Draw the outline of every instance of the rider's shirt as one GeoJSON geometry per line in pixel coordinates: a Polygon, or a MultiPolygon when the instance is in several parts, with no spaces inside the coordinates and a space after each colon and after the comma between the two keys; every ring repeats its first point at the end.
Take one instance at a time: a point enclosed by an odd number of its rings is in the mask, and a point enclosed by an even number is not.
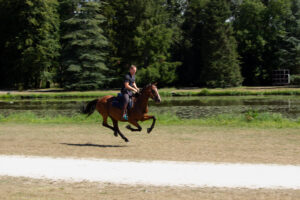
{"type": "MultiPolygon", "coordinates": [[[[127,82],[128,82],[131,87],[133,87],[133,83],[135,82],[135,75],[132,76],[129,71],[125,76],[124,79],[124,83],[127,82]]],[[[132,96],[133,92],[130,90],[126,88],[125,88],[124,84],[121,90],[122,93],[125,94],[129,94],[127,95],[132,96]]]]}

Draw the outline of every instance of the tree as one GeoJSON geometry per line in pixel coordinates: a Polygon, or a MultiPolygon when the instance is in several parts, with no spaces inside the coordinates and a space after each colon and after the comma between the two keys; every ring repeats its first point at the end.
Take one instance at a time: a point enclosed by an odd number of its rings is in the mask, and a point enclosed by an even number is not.
{"type": "Polygon", "coordinates": [[[246,85],[259,85],[264,77],[264,53],[266,50],[267,40],[265,37],[265,33],[266,25],[264,20],[267,7],[259,0],[244,0],[241,5],[239,5],[235,14],[234,19],[235,38],[236,38],[238,45],[238,51],[241,58],[242,75],[245,78],[244,83],[246,85]]]}
{"type": "Polygon", "coordinates": [[[230,18],[231,17],[230,6],[228,2],[224,0],[219,1],[217,0],[206,1],[202,0],[194,0],[189,2],[187,10],[185,14],[185,22],[183,26],[185,37],[185,48],[184,63],[181,72],[186,74],[185,80],[193,80],[186,84],[189,84],[196,86],[221,87],[236,86],[242,84],[242,78],[239,65],[238,56],[236,49],[236,42],[233,36],[233,31],[230,18]]]}
{"type": "Polygon", "coordinates": [[[144,68],[137,73],[138,79],[141,84],[147,84],[150,80],[153,82],[159,81],[160,86],[168,86],[175,83],[176,77],[176,68],[181,63],[170,61],[170,48],[172,43],[174,33],[169,20],[170,16],[166,9],[165,1],[161,0],[146,0],[144,3],[146,8],[143,14],[143,19],[140,24],[137,28],[136,33],[137,33],[134,38],[134,44],[136,45],[137,53],[136,63],[144,68]],[[148,77],[143,76],[146,71],[151,72],[159,71],[158,75],[154,73],[152,77],[150,72],[148,77]],[[147,78],[151,79],[146,82],[147,78]]]}
{"type": "Polygon", "coordinates": [[[265,27],[265,38],[267,42],[265,50],[263,57],[264,72],[262,78],[261,84],[268,85],[272,83],[272,71],[280,68],[280,54],[278,54],[281,50],[285,48],[284,45],[285,42],[284,39],[287,35],[287,25],[286,27],[288,21],[291,16],[291,0],[277,0],[275,1],[268,1],[267,5],[267,9],[265,13],[264,23],[265,27]]]}
{"type": "Polygon", "coordinates": [[[206,85],[213,87],[228,87],[241,85],[243,79],[241,75],[235,38],[233,36],[233,29],[230,21],[231,13],[230,8],[230,4],[225,0],[211,0],[206,7],[206,11],[204,14],[203,37],[204,35],[203,42],[203,67],[201,75],[201,79],[205,82],[206,85]]]}
{"type": "Polygon", "coordinates": [[[58,4],[56,0],[29,0],[25,1],[21,0],[14,0],[10,1],[0,0],[0,7],[1,39],[0,44],[0,67],[1,65],[0,74],[1,86],[5,87],[34,88],[40,87],[42,83],[42,79],[46,77],[45,74],[53,71],[57,65],[57,58],[59,54],[59,20],[57,10],[58,4]]]}
{"type": "MultiPolygon", "coordinates": [[[[110,43],[110,64],[115,72],[115,77],[127,72],[130,64],[134,64],[138,66],[137,81],[138,79],[139,84],[146,84],[145,80],[159,80],[161,86],[165,86],[174,82],[176,78],[175,70],[179,63],[170,61],[171,56],[169,52],[172,42],[173,33],[174,33],[169,21],[170,17],[164,0],[133,0],[123,1],[118,0],[114,1],[110,1],[104,8],[107,18],[106,30],[110,43]],[[162,76],[172,77],[167,81],[163,81],[165,80],[162,76]],[[161,75],[162,70],[166,73],[161,75]],[[151,73],[153,72],[160,72],[158,73],[151,73]],[[147,77],[144,76],[148,73],[147,77]],[[167,75],[167,73],[172,73],[167,75]]],[[[118,80],[115,85],[120,84],[121,80],[118,80]]]]}
{"type": "Polygon", "coordinates": [[[136,47],[133,40],[136,34],[137,26],[141,23],[142,17],[142,13],[144,12],[145,8],[144,2],[140,0],[116,0],[110,1],[103,5],[103,10],[104,16],[108,19],[104,24],[105,32],[108,38],[109,44],[109,58],[108,62],[111,68],[112,74],[110,75],[118,77],[112,84],[119,85],[122,78],[124,78],[119,75],[128,72],[128,67],[135,62],[137,51],[136,47]]]}
{"type": "Polygon", "coordinates": [[[199,80],[202,67],[202,55],[201,48],[203,39],[201,40],[203,28],[203,19],[202,17],[205,6],[207,2],[206,0],[191,0],[187,2],[187,7],[184,13],[184,21],[181,28],[183,33],[182,34],[183,36],[180,49],[180,55],[182,63],[178,70],[179,78],[179,84],[187,86],[199,86],[201,85],[199,80]]]}
{"type": "Polygon", "coordinates": [[[288,69],[290,69],[292,75],[293,74],[300,74],[300,1],[298,0],[292,0],[291,3],[291,9],[286,19],[285,28],[285,32],[286,32],[282,39],[282,43],[281,48],[277,51],[276,55],[278,56],[278,67],[288,69]]]}
{"type": "Polygon", "coordinates": [[[236,36],[238,43],[238,50],[240,54],[242,63],[242,72],[245,77],[245,85],[270,85],[272,80],[272,71],[279,68],[288,68],[294,71],[294,66],[297,66],[297,62],[296,56],[299,52],[296,47],[298,43],[296,35],[296,22],[291,10],[291,1],[289,0],[263,1],[259,0],[244,0],[240,6],[238,11],[235,17],[234,24],[236,36]]]}
{"type": "MultiPolygon", "coordinates": [[[[62,36],[63,36],[67,34],[72,30],[69,30],[69,26],[67,23],[63,23],[67,20],[75,16],[77,8],[81,0],[58,0],[59,4],[58,11],[60,18],[60,42],[61,46],[65,47],[66,46],[68,41],[63,39],[62,36]]],[[[60,52],[59,63],[54,79],[59,85],[61,87],[65,86],[64,85],[64,74],[65,66],[63,66],[64,61],[64,57],[62,56],[64,49],[62,48],[61,47],[60,52]]]]}
{"type": "Polygon", "coordinates": [[[109,81],[109,77],[105,76],[108,70],[106,66],[107,53],[106,50],[108,44],[107,39],[103,34],[103,30],[101,26],[105,19],[101,12],[101,3],[97,1],[82,1],[77,6],[74,16],[65,21],[66,33],[63,37],[63,45],[64,43],[62,54],[63,77],[64,87],[68,89],[78,89],[80,90],[97,89],[104,86],[109,81]]]}

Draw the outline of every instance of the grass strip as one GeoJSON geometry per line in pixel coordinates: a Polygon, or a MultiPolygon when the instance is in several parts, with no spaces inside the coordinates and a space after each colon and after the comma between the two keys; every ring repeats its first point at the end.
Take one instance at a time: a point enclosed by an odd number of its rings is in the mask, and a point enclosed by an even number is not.
{"type": "Polygon", "coordinates": [[[203,90],[197,92],[195,91],[183,92],[185,91],[178,92],[174,92],[173,91],[172,96],[252,96],[260,96],[279,95],[300,95],[300,91],[299,89],[289,90],[278,90],[260,91],[256,91],[236,90],[221,90],[205,89],[201,89],[203,90]]]}
{"type": "MultiPolygon", "coordinates": [[[[261,96],[266,95],[264,96],[275,95],[300,95],[300,88],[280,88],[282,89],[274,88],[264,89],[256,88],[258,89],[252,88],[241,88],[219,89],[198,89],[186,90],[186,91],[173,88],[165,88],[159,90],[160,96],[164,97],[179,96],[251,96],[249,95],[257,96],[261,96]]],[[[35,92],[13,93],[15,92],[10,93],[6,93],[0,94],[0,99],[27,99],[48,98],[58,99],[67,98],[96,98],[101,97],[107,95],[116,95],[119,91],[96,91],[80,92],[76,91],[74,92],[35,92]]]]}
{"type": "MultiPolygon", "coordinates": [[[[221,126],[244,127],[274,128],[300,128],[300,118],[296,119],[290,119],[285,117],[280,114],[272,113],[259,113],[255,111],[248,111],[247,113],[241,114],[224,114],[205,118],[193,119],[181,119],[175,115],[169,113],[163,114],[159,114],[151,113],[156,116],[157,120],[157,124],[164,125],[188,125],[211,126],[221,126]]],[[[45,124],[65,124],[74,123],[78,124],[93,123],[97,123],[101,124],[103,118],[97,113],[95,113],[89,117],[81,114],[76,114],[72,116],[65,116],[61,115],[53,116],[38,116],[34,113],[30,112],[26,112],[22,113],[14,113],[7,116],[0,115],[0,123],[22,123],[45,124]]],[[[142,123],[148,124],[152,123],[152,120],[150,120],[142,123]]]]}

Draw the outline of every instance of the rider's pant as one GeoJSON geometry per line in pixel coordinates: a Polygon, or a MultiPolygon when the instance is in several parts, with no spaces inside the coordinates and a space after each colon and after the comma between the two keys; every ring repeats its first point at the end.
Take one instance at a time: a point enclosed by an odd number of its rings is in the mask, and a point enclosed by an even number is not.
{"type": "Polygon", "coordinates": [[[127,111],[127,107],[129,102],[129,96],[126,92],[124,95],[123,93],[123,104],[124,102],[123,109],[123,113],[122,111],[123,115],[124,117],[124,114],[128,112],[125,111],[127,111]]]}

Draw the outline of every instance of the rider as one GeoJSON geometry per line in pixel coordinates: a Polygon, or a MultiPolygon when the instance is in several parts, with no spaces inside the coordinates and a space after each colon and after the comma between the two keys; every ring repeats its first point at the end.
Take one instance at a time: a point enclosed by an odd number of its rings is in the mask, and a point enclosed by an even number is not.
{"type": "Polygon", "coordinates": [[[135,65],[131,65],[129,71],[125,76],[124,84],[121,90],[121,92],[123,95],[123,101],[124,103],[122,111],[122,115],[123,119],[128,120],[127,111],[127,106],[129,102],[129,97],[130,99],[133,95],[133,91],[137,93],[139,92],[139,88],[136,86],[135,79],[135,74],[137,69],[135,65]]]}

